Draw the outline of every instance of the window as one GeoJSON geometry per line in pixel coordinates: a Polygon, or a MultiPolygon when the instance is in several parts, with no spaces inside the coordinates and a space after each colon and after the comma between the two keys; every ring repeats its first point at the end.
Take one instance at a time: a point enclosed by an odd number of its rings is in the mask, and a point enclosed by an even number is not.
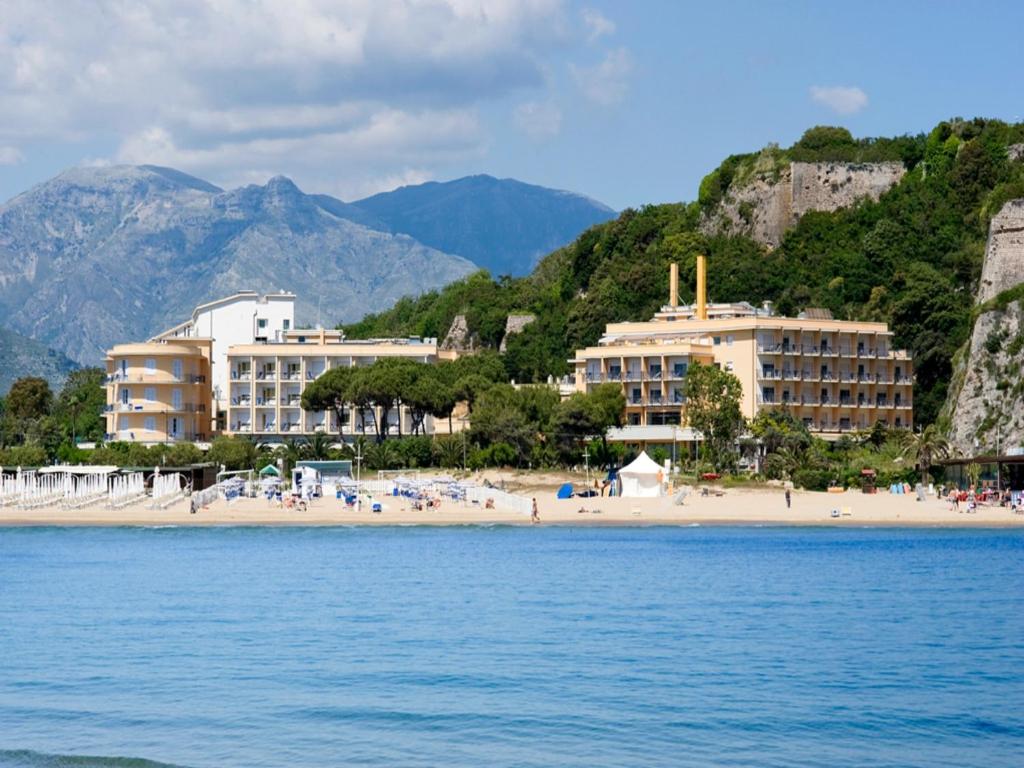
{"type": "Polygon", "coordinates": [[[687,372],[688,364],[684,362],[679,363],[674,363],[674,375],[678,378],[686,377],[685,376],[687,372]]]}
{"type": "Polygon", "coordinates": [[[120,371],[122,376],[126,376],[127,366],[127,361],[123,359],[120,362],[120,371]]]}
{"type": "Polygon", "coordinates": [[[765,403],[775,403],[775,387],[762,387],[762,398],[765,403]]]}
{"type": "Polygon", "coordinates": [[[183,364],[181,359],[174,359],[172,363],[172,374],[175,378],[181,380],[183,373],[183,364]]]}
{"type": "Polygon", "coordinates": [[[145,361],[145,365],[146,373],[154,373],[156,369],[156,362],[154,358],[147,358],[145,361]]]}
{"type": "Polygon", "coordinates": [[[641,390],[640,388],[633,388],[631,395],[631,403],[638,403],[642,400],[641,390]]]}
{"type": "Polygon", "coordinates": [[[180,437],[180,425],[178,417],[172,417],[170,425],[170,432],[171,436],[176,437],[180,437]]]}
{"type": "Polygon", "coordinates": [[[283,322],[283,329],[286,331],[290,329],[290,320],[288,319],[284,319],[283,322]]]}
{"type": "Polygon", "coordinates": [[[156,430],[156,420],[154,416],[147,416],[144,421],[144,430],[147,431],[152,432],[156,430]]]}
{"type": "Polygon", "coordinates": [[[129,429],[128,422],[128,418],[125,414],[118,417],[118,429],[121,431],[125,431],[129,429]]]}
{"type": "Polygon", "coordinates": [[[731,373],[734,369],[733,365],[733,361],[726,361],[725,366],[725,370],[731,373]]]}
{"type": "Polygon", "coordinates": [[[732,335],[727,335],[726,338],[726,345],[728,346],[732,346],[734,342],[734,336],[732,335]]]}
{"type": "Polygon", "coordinates": [[[264,318],[258,318],[257,321],[257,327],[260,331],[266,329],[268,320],[264,318]]]}
{"type": "Polygon", "coordinates": [[[178,389],[174,389],[172,392],[172,408],[179,411],[182,410],[182,390],[178,389]]]}
{"type": "Polygon", "coordinates": [[[721,345],[722,340],[721,336],[714,336],[713,339],[713,344],[717,346],[717,345],[721,345]]]}
{"type": "Polygon", "coordinates": [[[156,391],[155,387],[146,387],[144,391],[144,399],[148,402],[156,402],[156,391]]]}
{"type": "Polygon", "coordinates": [[[120,390],[120,402],[124,405],[128,405],[130,400],[130,389],[126,387],[120,390]]]}
{"type": "Polygon", "coordinates": [[[298,343],[306,343],[306,337],[302,335],[301,334],[298,338],[298,343]]]}
{"type": "Polygon", "coordinates": [[[774,364],[762,364],[762,378],[774,378],[775,372],[775,368],[774,364]]]}

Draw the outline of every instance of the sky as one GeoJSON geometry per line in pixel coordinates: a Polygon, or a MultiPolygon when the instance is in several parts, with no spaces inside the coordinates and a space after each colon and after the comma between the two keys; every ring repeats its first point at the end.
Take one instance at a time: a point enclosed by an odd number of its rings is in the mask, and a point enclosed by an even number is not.
{"type": "Polygon", "coordinates": [[[285,174],[307,192],[330,194],[349,201],[402,185],[486,173],[586,194],[615,208],[695,198],[700,179],[729,154],[756,150],[773,141],[788,146],[813,124],[844,125],[858,136],[915,134],[953,116],[1024,120],[1024,79],[1020,75],[1020,31],[1024,26],[1024,3],[896,2],[582,2],[554,0],[0,0],[0,202],[74,165],[151,164],[171,166],[230,189],[285,174]]]}

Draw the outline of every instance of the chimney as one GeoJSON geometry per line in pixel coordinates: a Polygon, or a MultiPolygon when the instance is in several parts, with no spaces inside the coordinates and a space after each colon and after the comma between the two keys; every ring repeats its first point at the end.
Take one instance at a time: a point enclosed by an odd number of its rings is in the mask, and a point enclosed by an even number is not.
{"type": "Polygon", "coordinates": [[[706,292],[706,257],[703,255],[697,255],[697,262],[696,308],[696,318],[700,320],[707,320],[706,292]]]}
{"type": "Polygon", "coordinates": [[[677,307],[679,303],[678,298],[678,263],[670,263],[670,288],[669,307],[677,307]]]}

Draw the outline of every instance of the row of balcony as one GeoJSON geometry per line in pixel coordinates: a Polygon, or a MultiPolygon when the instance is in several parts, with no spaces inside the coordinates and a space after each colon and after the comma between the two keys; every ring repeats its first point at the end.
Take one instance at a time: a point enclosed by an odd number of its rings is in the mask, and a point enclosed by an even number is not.
{"type": "Polygon", "coordinates": [[[831,372],[821,373],[808,370],[798,371],[793,370],[773,371],[762,370],[758,374],[758,379],[768,381],[813,381],[854,383],[910,385],[914,383],[913,377],[903,375],[897,376],[886,373],[855,373],[843,372],[836,374],[831,372]]]}
{"type": "Polygon", "coordinates": [[[153,370],[142,374],[116,372],[105,376],[105,383],[109,384],[116,383],[181,384],[206,384],[206,375],[186,374],[178,377],[164,371],[153,370]]]}
{"type": "Polygon", "coordinates": [[[129,413],[133,412],[148,413],[160,413],[164,412],[177,413],[206,413],[206,404],[180,403],[176,404],[154,401],[134,401],[127,403],[105,404],[104,412],[129,413]]]}
{"type": "MultiPolygon", "coordinates": [[[[279,428],[276,423],[269,423],[264,426],[254,428],[252,422],[233,422],[230,427],[230,432],[245,434],[272,434],[329,432],[327,424],[321,423],[315,424],[303,429],[301,422],[283,422],[279,428]]],[[[346,423],[343,434],[355,434],[376,435],[375,427],[370,423],[356,426],[353,432],[346,423]]],[[[386,434],[398,436],[399,432],[397,424],[391,424],[386,434]]]]}
{"type": "Polygon", "coordinates": [[[902,400],[890,402],[887,398],[877,397],[873,401],[866,398],[841,398],[805,396],[785,398],[758,396],[758,404],[768,406],[794,406],[882,408],[911,409],[911,404],[902,400]]]}
{"type": "MultiPolygon", "coordinates": [[[[255,407],[276,407],[279,405],[282,407],[294,407],[296,408],[301,406],[301,398],[297,396],[288,398],[281,398],[280,403],[277,397],[266,398],[260,397],[255,398],[255,407]]],[[[248,408],[252,407],[253,399],[244,396],[231,398],[230,408],[248,408]]]]}
{"type": "Polygon", "coordinates": [[[853,347],[845,346],[782,344],[757,344],[757,350],[759,354],[805,355],[820,356],[872,358],[899,359],[908,359],[908,353],[904,350],[894,350],[884,347],[853,347]]]}
{"type": "Polygon", "coordinates": [[[601,373],[587,371],[584,377],[587,383],[604,382],[627,382],[650,381],[679,380],[686,379],[686,369],[676,369],[669,371],[658,369],[650,369],[646,371],[634,371],[601,373]]]}
{"type": "Polygon", "coordinates": [[[319,371],[307,370],[304,377],[301,372],[255,371],[257,372],[232,370],[231,377],[231,382],[266,381],[311,381],[318,377],[323,371],[319,371]]]}
{"type": "Polygon", "coordinates": [[[104,438],[105,442],[120,441],[173,443],[178,442],[206,442],[208,437],[206,433],[198,432],[181,432],[157,439],[147,440],[147,436],[155,434],[142,430],[120,430],[116,432],[105,433],[104,438]]]}
{"type": "Polygon", "coordinates": [[[626,400],[628,406],[681,406],[685,405],[686,399],[684,395],[678,395],[674,397],[658,397],[654,396],[645,398],[635,398],[631,397],[626,400]]]}

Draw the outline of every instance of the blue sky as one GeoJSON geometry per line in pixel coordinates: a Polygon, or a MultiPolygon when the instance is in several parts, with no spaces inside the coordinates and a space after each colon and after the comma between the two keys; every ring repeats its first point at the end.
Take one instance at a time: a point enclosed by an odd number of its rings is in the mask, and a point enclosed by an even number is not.
{"type": "Polygon", "coordinates": [[[616,208],[695,197],[700,178],[729,153],[751,151],[772,142],[788,145],[812,124],[845,124],[856,136],[917,133],[950,116],[1024,119],[1024,86],[1020,77],[1020,41],[1024,4],[928,2],[793,3],[573,2],[557,0],[293,0],[289,2],[222,0],[215,5],[189,0],[7,0],[0,23],[0,200],[4,200],[72,165],[127,162],[167,164],[230,188],[285,173],[308,192],[325,192],[349,200],[406,183],[487,173],[585,193],[616,208]]]}

